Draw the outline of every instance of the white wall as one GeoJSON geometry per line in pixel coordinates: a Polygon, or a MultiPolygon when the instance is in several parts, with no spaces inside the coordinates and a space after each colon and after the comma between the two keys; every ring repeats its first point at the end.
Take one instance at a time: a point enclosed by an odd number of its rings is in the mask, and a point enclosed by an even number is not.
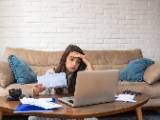
{"type": "Polygon", "coordinates": [[[145,57],[151,58],[156,61],[160,62],[160,6],[160,0],[0,0],[0,51],[6,47],[6,46],[48,50],[62,50],[70,43],[78,45],[84,49],[124,49],[141,48],[145,57]]]}

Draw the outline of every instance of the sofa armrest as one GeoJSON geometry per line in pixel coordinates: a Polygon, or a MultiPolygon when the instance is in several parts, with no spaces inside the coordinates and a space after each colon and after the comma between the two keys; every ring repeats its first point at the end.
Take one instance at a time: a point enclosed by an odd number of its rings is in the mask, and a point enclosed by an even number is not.
{"type": "Polygon", "coordinates": [[[158,63],[154,63],[156,64],[153,64],[146,69],[144,73],[144,81],[148,83],[148,84],[152,84],[155,83],[155,82],[160,80],[160,64],[158,63]]]}
{"type": "Polygon", "coordinates": [[[12,72],[8,63],[9,62],[4,61],[0,61],[0,86],[4,88],[5,87],[10,84],[14,82],[14,78],[12,72]]]}

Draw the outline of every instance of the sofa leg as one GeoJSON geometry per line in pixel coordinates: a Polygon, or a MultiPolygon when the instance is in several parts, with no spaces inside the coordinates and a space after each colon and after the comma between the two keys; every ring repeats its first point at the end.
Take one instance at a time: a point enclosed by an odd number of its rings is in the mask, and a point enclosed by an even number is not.
{"type": "Polygon", "coordinates": [[[139,108],[136,108],[137,120],[143,120],[142,114],[142,110],[141,107],[137,107],[139,108]]]}

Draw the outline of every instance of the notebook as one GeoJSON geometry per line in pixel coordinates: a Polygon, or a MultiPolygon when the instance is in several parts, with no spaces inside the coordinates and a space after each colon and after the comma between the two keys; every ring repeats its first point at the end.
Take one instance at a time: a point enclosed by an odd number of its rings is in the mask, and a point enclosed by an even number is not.
{"type": "Polygon", "coordinates": [[[119,75],[119,70],[96,70],[94,71],[81,71],[77,73],[77,76],[75,89],[74,96],[58,98],[58,100],[69,105],[73,107],[78,107],[83,106],[96,104],[108,102],[114,101],[116,92],[117,90],[119,75]]]}

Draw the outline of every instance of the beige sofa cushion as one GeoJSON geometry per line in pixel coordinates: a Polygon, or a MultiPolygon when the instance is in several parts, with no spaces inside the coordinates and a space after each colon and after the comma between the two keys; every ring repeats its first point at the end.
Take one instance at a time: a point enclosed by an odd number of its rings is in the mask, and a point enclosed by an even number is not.
{"type": "MultiPolygon", "coordinates": [[[[130,61],[134,59],[141,58],[143,57],[142,52],[140,49],[135,49],[131,50],[84,50],[85,54],[87,54],[91,63],[94,67],[96,69],[102,70],[107,69],[121,69],[130,61]]],[[[5,48],[3,52],[2,53],[2,58],[6,60],[7,60],[9,55],[13,54],[15,55],[24,61],[32,67],[38,75],[40,75],[44,74],[44,71],[50,67],[54,67],[57,66],[63,53],[63,51],[47,51],[35,50],[20,48],[5,48]],[[39,68],[41,69],[38,69],[39,68]]]]}
{"type": "MultiPolygon", "coordinates": [[[[30,65],[33,66],[54,66],[58,65],[59,62],[62,55],[63,51],[46,51],[34,50],[19,48],[5,48],[2,54],[2,56],[4,59],[8,59],[8,56],[12,54],[13,54],[20,58],[30,65]]],[[[85,54],[87,54],[88,55],[90,59],[89,59],[92,63],[94,65],[111,65],[112,67],[115,65],[119,65],[128,64],[128,62],[134,59],[141,58],[143,57],[140,49],[134,49],[132,50],[84,50],[85,54]]]]}
{"type": "Polygon", "coordinates": [[[45,51],[35,50],[20,48],[5,48],[3,52],[2,53],[2,58],[6,60],[7,60],[9,55],[13,55],[12,54],[16,56],[22,60],[26,63],[30,65],[31,66],[51,66],[56,65],[54,66],[58,65],[60,58],[63,52],[61,51],[45,51]]]}
{"type": "Polygon", "coordinates": [[[149,85],[148,83],[144,82],[134,82],[122,81],[124,82],[119,82],[118,89],[117,88],[118,93],[122,93],[123,91],[128,90],[139,92],[141,92],[143,94],[148,96],[153,99],[157,99],[158,98],[159,100],[160,96],[160,89],[159,91],[160,85],[160,81],[159,81],[155,84],[149,85]]]}
{"type": "Polygon", "coordinates": [[[14,82],[13,75],[12,73],[9,65],[8,62],[4,61],[1,61],[0,64],[0,85],[1,87],[5,87],[10,84],[14,82]]]}
{"type": "Polygon", "coordinates": [[[148,84],[152,84],[157,81],[160,80],[160,64],[154,64],[150,66],[145,70],[144,75],[144,82],[145,80],[148,84]]]}
{"type": "Polygon", "coordinates": [[[20,88],[22,90],[22,94],[27,95],[25,96],[32,95],[33,91],[32,93],[33,89],[33,87],[38,83],[26,84],[20,84],[14,83],[12,84],[11,84],[4,88],[0,87],[0,96],[4,96],[8,95],[8,90],[13,88],[17,89],[15,88],[20,88]]]}
{"type": "Polygon", "coordinates": [[[47,70],[52,69],[56,68],[54,67],[56,66],[32,66],[30,67],[34,70],[36,74],[40,76],[45,74],[47,70]]]}

